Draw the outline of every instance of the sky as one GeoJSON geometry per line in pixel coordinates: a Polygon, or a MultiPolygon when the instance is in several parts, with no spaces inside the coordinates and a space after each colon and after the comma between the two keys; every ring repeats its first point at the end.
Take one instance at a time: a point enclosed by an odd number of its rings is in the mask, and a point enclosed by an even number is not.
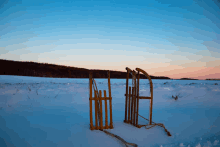
{"type": "Polygon", "coordinates": [[[149,1],[143,0],[115,0],[109,1],[99,0],[94,0],[90,1],[84,0],[75,1],[45,0],[32,1],[28,0],[21,1],[17,0],[1,0],[0,5],[0,59],[20,61],[30,61],[42,63],[47,63],[77,67],[92,69],[100,69],[124,71],[126,67],[133,69],[138,67],[144,70],[149,74],[155,76],[165,76],[176,79],[179,78],[195,78],[199,79],[216,78],[220,78],[220,0],[193,1],[189,0],[180,1],[172,0],[153,0],[149,1]]]}

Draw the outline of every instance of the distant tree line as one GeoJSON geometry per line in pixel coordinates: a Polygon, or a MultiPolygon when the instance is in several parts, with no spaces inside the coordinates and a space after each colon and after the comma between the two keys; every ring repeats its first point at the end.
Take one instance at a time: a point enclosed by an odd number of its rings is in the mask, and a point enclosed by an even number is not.
{"type": "Polygon", "coordinates": [[[179,80],[198,80],[198,79],[186,78],[182,78],[179,80]]]}
{"type": "MultiPolygon", "coordinates": [[[[43,77],[47,77],[66,78],[89,78],[89,72],[92,72],[94,78],[107,78],[108,76],[107,71],[109,70],[91,70],[83,68],[79,68],[66,66],[58,65],[44,63],[26,62],[18,61],[4,60],[0,59],[0,63],[1,67],[0,71],[0,75],[13,75],[26,76],[43,77]]],[[[127,72],[114,71],[110,71],[110,77],[113,78],[121,79],[125,79],[127,75],[127,72]]],[[[153,79],[169,79],[171,78],[160,76],[162,77],[153,76],[149,76],[153,79]]],[[[143,74],[139,74],[141,79],[146,79],[146,78],[143,74]]],[[[131,74],[130,76],[129,74],[129,78],[132,78],[131,74]]]]}
{"type": "Polygon", "coordinates": [[[205,79],[208,80],[220,80],[220,79],[205,79]]]}

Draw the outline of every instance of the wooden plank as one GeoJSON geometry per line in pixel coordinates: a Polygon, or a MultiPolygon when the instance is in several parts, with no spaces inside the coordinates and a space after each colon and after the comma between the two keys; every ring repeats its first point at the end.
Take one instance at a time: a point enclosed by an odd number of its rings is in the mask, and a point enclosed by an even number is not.
{"type": "Polygon", "coordinates": [[[133,108],[134,94],[134,89],[135,91],[134,87],[132,87],[132,91],[131,104],[131,125],[133,121],[133,108]]]}
{"type": "Polygon", "coordinates": [[[97,95],[98,97],[98,92],[96,91],[94,91],[95,95],[95,119],[96,129],[98,129],[98,98],[97,95]]]}
{"type": "Polygon", "coordinates": [[[138,127],[138,122],[139,108],[139,84],[140,74],[138,70],[138,74],[137,85],[137,108],[136,121],[136,127],[138,127]]]}
{"type": "Polygon", "coordinates": [[[107,104],[106,91],[105,89],[104,91],[105,105],[105,127],[103,128],[108,129],[108,117],[107,104]]]}
{"type": "Polygon", "coordinates": [[[92,111],[92,74],[90,71],[89,76],[89,81],[90,87],[89,85],[90,89],[90,129],[93,130],[94,129],[93,125],[93,121],[92,114],[93,116],[92,111]]]}
{"type": "Polygon", "coordinates": [[[147,97],[139,96],[139,99],[153,99],[151,97],[147,97]]]}
{"type": "Polygon", "coordinates": [[[110,129],[114,128],[113,127],[112,113],[112,103],[111,90],[110,77],[110,71],[108,71],[108,82],[109,96],[110,98],[109,103],[110,107],[109,105],[110,109],[110,129]]]}
{"type": "Polygon", "coordinates": [[[130,102],[131,94],[131,87],[129,87],[129,98],[128,111],[128,121],[132,120],[130,118],[130,113],[131,101],[130,102]]]}
{"type": "MultiPolygon", "coordinates": [[[[153,99],[151,97],[139,96],[139,99],[153,99]]],[[[126,97],[126,94],[125,95],[126,97]]],[[[136,97],[137,99],[137,96],[136,97]]]]}
{"type": "Polygon", "coordinates": [[[127,113],[128,109],[127,111],[128,103],[128,82],[129,76],[129,72],[127,71],[126,85],[126,92],[125,97],[126,95],[125,100],[125,118],[124,122],[127,122],[127,113]]]}
{"type": "Polygon", "coordinates": [[[103,130],[103,118],[102,115],[103,117],[102,113],[103,115],[102,110],[102,99],[101,101],[102,93],[100,89],[99,92],[99,97],[100,111],[100,129],[103,130]]]}
{"type": "Polygon", "coordinates": [[[126,67],[126,69],[128,72],[132,72],[132,70],[130,68],[126,67]]]}
{"type": "MultiPolygon", "coordinates": [[[[136,117],[135,117],[136,116],[135,114],[136,114],[136,97],[138,97],[136,96],[136,91],[138,90],[136,89],[136,78],[135,78],[135,83],[134,84],[135,84],[135,87],[134,87],[134,98],[133,98],[134,108],[133,109],[135,110],[133,111],[133,124],[135,126],[136,117]]],[[[135,76],[136,77],[136,76],[135,76]]]]}
{"type": "Polygon", "coordinates": [[[149,119],[149,125],[153,124],[152,123],[152,115],[153,101],[153,84],[151,79],[147,72],[146,72],[143,70],[139,68],[136,68],[136,70],[142,72],[148,79],[150,83],[150,90],[151,94],[150,107],[150,111],[149,116],[150,114],[149,119]]]}
{"type": "Polygon", "coordinates": [[[153,124],[152,123],[152,115],[153,101],[153,91],[151,95],[152,97],[150,101],[150,112],[149,121],[149,125],[153,124]]]}

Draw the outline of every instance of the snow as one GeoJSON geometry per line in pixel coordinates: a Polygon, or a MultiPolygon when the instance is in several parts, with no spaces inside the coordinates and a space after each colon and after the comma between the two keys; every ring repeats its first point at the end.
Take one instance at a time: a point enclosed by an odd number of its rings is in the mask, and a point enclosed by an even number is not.
{"type": "MultiPolygon", "coordinates": [[[[0,75],[0,147],[11,146],[46,147],[50,146],[65,147],[120,147],[124,146],[120,141],[100,131],[96,130],[91,131],[89,128],[90,123],[89,116],[89,90],[88,79],[48,78],[14,76],[0,75]]],[[[137,144],[140,147],[176,147],[203,147],[220,146],[220,81],[190,80],[152,80],[154,89],[153,112],[153,121],[156,123],[163,123],[172,136],[170,137],[165,133],[164,129],[158,126],[152,128],[148,130],[143,127],[139,129],[131,125],[123,123],[124,119],[125,95],[125,79],[111,79],[111,83],[113,114],[113,129],[108,129],[108,131],[121,137],[128,142],[137,144]],[[180,95],[177,101],[173,99],[172,96],[180,95]]],[[[140,96],[150,96],[149,83],[147,79],[140,79],[140,96]]],[[[149,100],[140,100],[139,114],[147,118],[149,115],[149,100]]],[[[95,79],[99,90],[108,90],[107,79],[95,79]]],[[[139,124],[147,124],[147,121],[139,117],[139,124]]],[[[132,83],[130,79],[129,86],[132,83]]]]}

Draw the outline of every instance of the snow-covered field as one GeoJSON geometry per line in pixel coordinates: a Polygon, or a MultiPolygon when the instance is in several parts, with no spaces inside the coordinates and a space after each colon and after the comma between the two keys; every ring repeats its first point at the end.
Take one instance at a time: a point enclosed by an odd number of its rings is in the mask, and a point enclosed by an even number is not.
{"type": "MultiPolygon", "coordinates": [[[[89,128],[90,121],[89,118],[89,94],[88,79],[73,79],[51,78],[44,78],[0,75],[0,147],[57,147],[120,147],[124,146],[120,141],[107,135],[103,132],[96,130],[92,132],[89,128]]],[[[111,79],[111,86],[113,101],[113,124],[114,128],[108,131],[113,133],[121,137],[128,142],[137,144],[140,147],[164,147],[168,146],[193,147],[197,147],[220,146],[220,81],[190,80],[152,80],[154,88],[153,115],[153,121],[157,123],[163,123],[172,136],[168,137],[163,128],[157,126],[148,130],[143,127],[139,129],[128,124],[123,123],[124,119],[125,95],[125,79],[111,79]],[[171,97],[179,94],[179,99],[175,100],[171,97]]],[[[148,79],[140,79],[140,95],[145,96],[150,95],[148,79]]],[[[149,100],[140,100],[140,115],[148,118],[149,114],[149,100]]],[[[107,84],[107,79],[96,79],[97,85],[99,90],[108,89],[107,84]]],[[[148,122],[140,117],[139,124],[147,124],[148,122]]]]}

